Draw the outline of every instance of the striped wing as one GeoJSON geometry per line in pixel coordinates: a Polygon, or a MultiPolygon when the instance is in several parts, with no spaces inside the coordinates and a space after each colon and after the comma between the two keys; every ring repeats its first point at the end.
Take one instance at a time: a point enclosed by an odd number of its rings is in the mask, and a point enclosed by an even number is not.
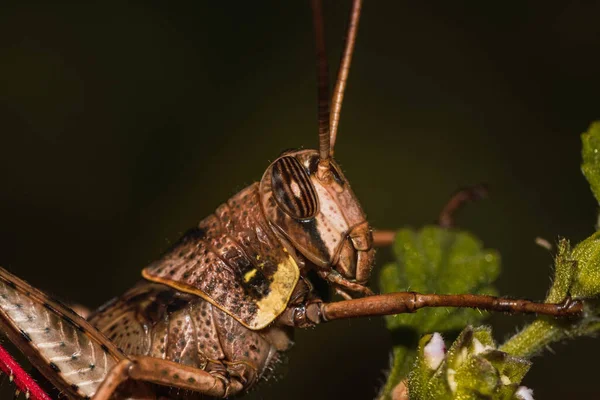
{"type": "Polygon", "coordinates": [[[0,328],[6,335],[28,358],[33,365],[54,385],[65,394],[72,398],[91,398],[113,366],[125,357],[112,343],[80,316],[64,305],[54,300],[0,267],[0,328]]]}

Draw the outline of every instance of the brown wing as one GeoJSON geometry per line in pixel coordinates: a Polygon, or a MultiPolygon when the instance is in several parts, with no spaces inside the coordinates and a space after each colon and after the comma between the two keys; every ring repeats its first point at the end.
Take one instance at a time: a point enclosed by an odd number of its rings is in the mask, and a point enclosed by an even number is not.
{"type": "Polygon", "coordinates": [[[29,359],[32,364],[54,385],[71,398],[89,398],[95,393],[99,385],[105,378],[109,370],[120,360],[124,358],[121,352],[100,333],[81,317],[58,301],[52,299],[0,267],[0,328],[8,337],[29,359]]]}

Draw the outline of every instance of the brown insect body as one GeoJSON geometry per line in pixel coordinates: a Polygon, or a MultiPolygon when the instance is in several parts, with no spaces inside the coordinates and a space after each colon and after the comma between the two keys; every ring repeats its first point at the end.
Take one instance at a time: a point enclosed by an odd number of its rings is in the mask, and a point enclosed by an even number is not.
{"type": "MultiPolygon", "coordinates": [[[[308,301],[319,302],[304,276],[308,268],[318,268],[324,276],[335,274],[343,283],[346,279],[330,268],[337,261],[348,275],[356,270],[355,256],[347,251],[352,240],[349,234],[355,226],[365,227],[364,215],[343,175],[337,171],[329,188],[315,178],[318,153],[312,149],[286,153],[272,163],[260,183],[255,183],[239,192],[191,230],[162,257],[142,271],[145,278],[161,284],[141,283],[91,316],[89,321],[128,355],[142,355],[165,359],[218,374],[248,389],[280,360],[279,352],[288,349],[292,343],[288,326],[298,324],[294,320],[295,309],[308,301]],[[311,214],[298,218],[291,214],[311,208],[301,206],[309,201],[313,202],[311,214]],[[287,206],[281,207],[284,198],[289,200],[287,206]],[[294,184],[304,189],[294,191],[294,184]]],[[[368,246],[363,250],[372,254],[370,230],[366,229],[364,237],[357,236],[356,242],[368,246]]],[[[372,258],[370,254],[365,259],[370,263],[372,258]]],[[[302,320],[303,325],[311,322],[302,320]]]]}
{"type": "MultiPolygon", "coordinates": [[[[232,393],[248,389],[270,372],[281,359],[280,353],[292,345],[290,326],[306,326],[319,322],[318,307],[320,303],[305,275],[311,267],[342,290],[365,292],[367,287],[353,281],[358,272],[366,283],[373,257],[371,232],[361,208],[344,176],[332,160],[332,179],[324,183],[316,177],[319,154],[313,150],[285,152],[268,167],[260,183],[255,183],[239,192],[187,233],[158,260],[143,270],[143,275],[149,282],[143,282],[101,308],[89,318],[89,327],[74,314],[62,315],[63,306],[50,307],[51,300],[41,294],[38,302],[31,301],[31,307],[40,310],[26,317],[10,314],[25,290],[10,294],[3,309],[16,332],[43,332],[46,338],[33,337],[30,344],[44,355],[44,360],[59,377],[52,382],[59,387],[69,385],[71,396],[92,396],[106,377],[109,370],[126,357],[116,350],[111,358],[99,347],[88,344],[80,345],[75,349],[62,345],[68,341],[91,343],[88,335],[93,334],[111,342],[127,356],[146,356],[170,361],[205,371],[226,381],[232,393]],[[105,359],[102,370],[95,360],[99,354],[105,359]],[[45,355],[44,350],[49,347],[58,349],[56,354],[45,355]],[[57,360],[69,362],[70,368],[55,364],[57,360]],[[87,376],[92,370],[95,378],[87,376]],[[72,363],[77,358],[81,364],[72,363]]],[[[13,277],[7,273],[4,289],[9,291],[13,277]]]]}

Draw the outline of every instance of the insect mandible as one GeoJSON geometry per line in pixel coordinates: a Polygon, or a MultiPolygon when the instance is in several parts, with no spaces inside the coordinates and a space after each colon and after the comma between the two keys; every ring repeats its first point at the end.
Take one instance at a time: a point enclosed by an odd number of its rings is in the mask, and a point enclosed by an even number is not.
{"type": "Polygon", "coordinates": [[[104,400],[114,396],[128,398],[157,398],[163,394],[160,388],[175,387],[201,394],[222,397],[243,393],[264,378],[291,344],[290,329],[311,327],[332,320],[410,312],[429,306],[475,307],[498,311],[541,313],[558,316],[575,315],[581,311],[581,303],[567,299],[561,304],[545,304],[475,295],[432,295],[407,292],[374,296],[367,286],[373,264],[375,247],[389,245],[393,235],[389,232],[373,232],[359,203],[333,157],[340,112],[358,26],[361,2],[354,0],[345,47],[331,102],[325,51],[321,2],[313,1],[317,55],[319,142],[318,150],[285,151],[267,168],[261,180],[240,191],[191,230],[160,259],[143,270],[144,280],[119,298],[98,310],[87,321],[4,270],[0,271],[0,315],[5,333],[50,381],[69,397],[104,400]],[[332,303],[324,303],[314,291],[307,275],[312,270],[346,300],[332,303]]]}

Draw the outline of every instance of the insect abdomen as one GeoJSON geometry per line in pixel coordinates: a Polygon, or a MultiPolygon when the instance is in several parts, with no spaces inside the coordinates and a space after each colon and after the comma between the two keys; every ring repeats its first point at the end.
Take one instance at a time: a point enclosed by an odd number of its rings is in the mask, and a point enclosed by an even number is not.
{"type": "Polygon", "coordinates": [[[179,292],[165,285],[146,283],[140,283],[117,300],[90,317],[90,322],[129,355],[144,355],[172,361],[214,373],[220,373],[226,377],[237,376],[250,386],[269,370],[279,358],[277,350],[263,334],[250,330],[212,304],[197,296],[179,292]]]}

